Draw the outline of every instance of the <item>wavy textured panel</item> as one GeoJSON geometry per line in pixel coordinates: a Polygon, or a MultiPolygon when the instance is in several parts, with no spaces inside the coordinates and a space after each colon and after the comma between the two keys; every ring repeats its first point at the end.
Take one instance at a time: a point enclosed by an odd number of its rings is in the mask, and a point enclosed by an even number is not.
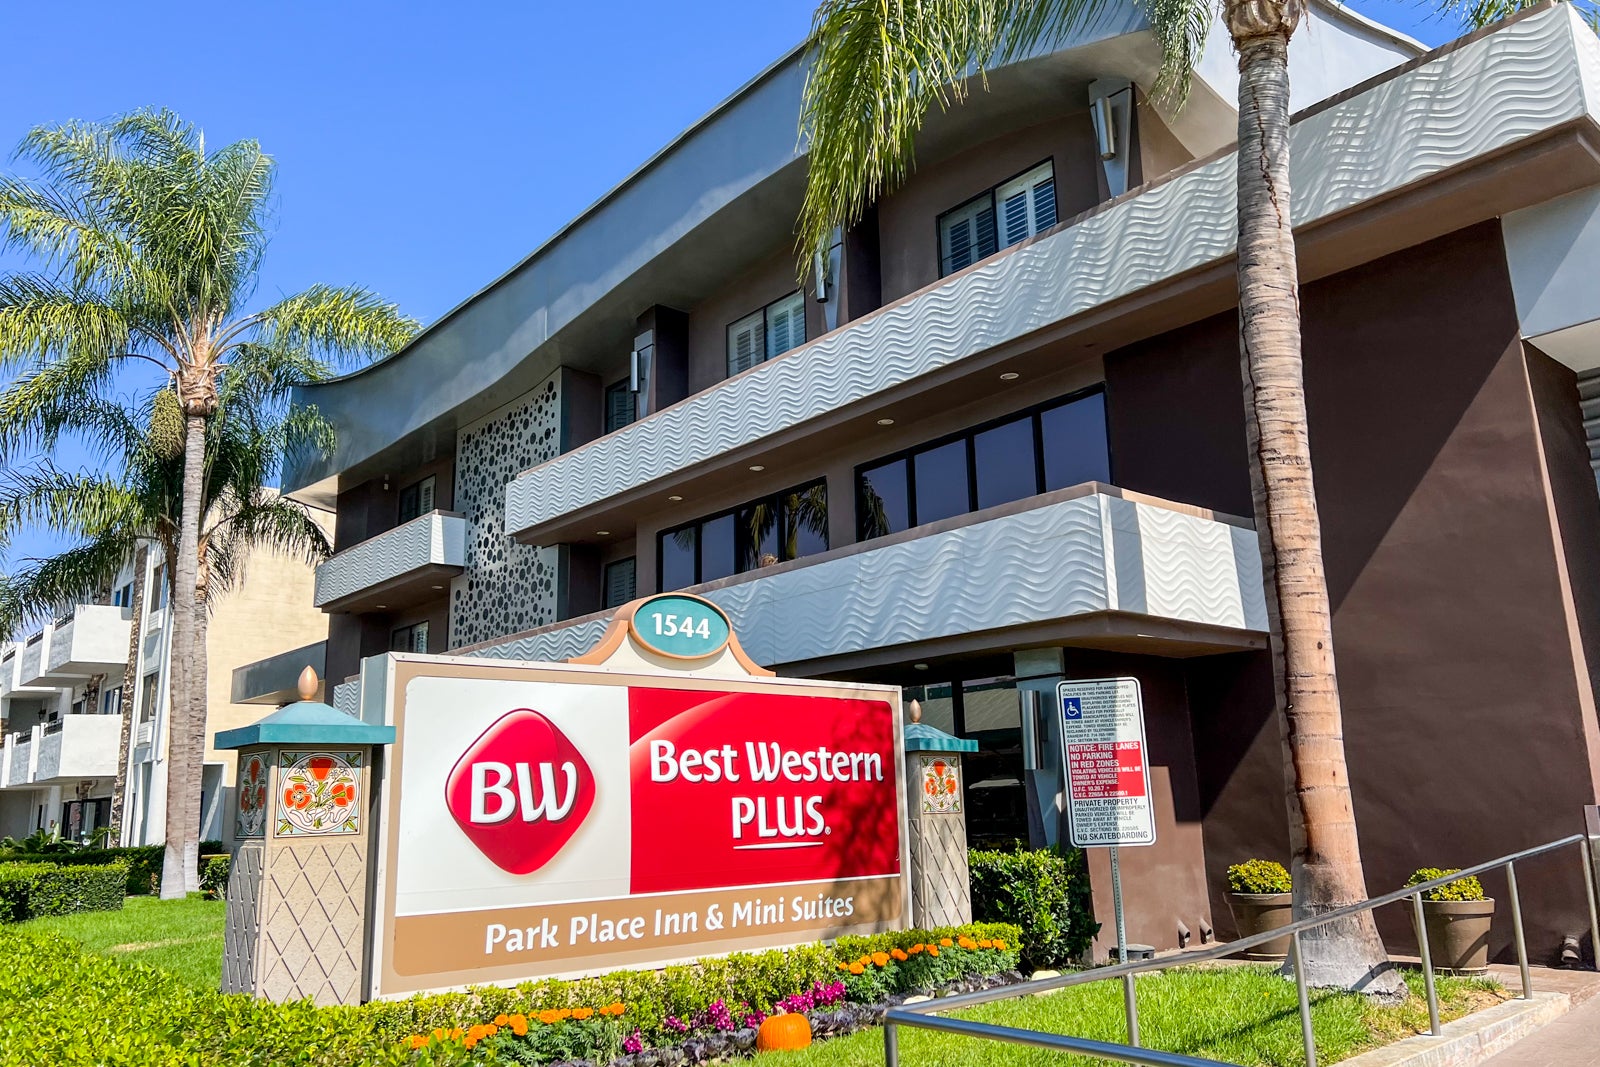
{"type": "Polygon", "coordinates": [[[338,684],[333,687],[330,703],[335,709],[353,717],[359,717],[360,703],[360,681],[357,679],[338,684]]]}
{"type": "MultiPolygon", "coordinates": [[[[1186,173],[1059,232],[1009,252],[912,300],[864,319],[634,425],[519,476],[507,488],[506,529],[523,531],[861,400],[963,358],[1231,255],[1234,246],[1235,158],[1230,155],[1186,173]]],[[[1461,163],[1585,113],[1585,91],[1597,92],[1593,51],[1566,9],[1557,5],[1297,123],[1293,132],[1295,215],[1304,224],[1461,163]]]]}
{"type": "MultiPolygon", "coordinates": [[[[1253,629],[1264,616],[1258,579],[1252,593],[1239,576],[1259,563],[1253,532],[1097,493],[703,592],[729,614],[749,655],[762,664],[791,663],[1116,609],[1116,594],[1145,589],[1121,608],[1199,623],[1253,629]],[[1111,540],[1116,542],[1116,581],[1108,585],[1111,540]],[[1139,571],[1136,581],[1124,569],[1139,571]]],[[[467,653],[474,656],[526,660],[562,659],[588,650],[604,631],[607,619],[591,619],[467,653]]]]}
{"type": "Polygon", "coordinates": [[[434,512],[417,518],[369,539],[333,556],[317,567],[315,574],[314,606],[320,607],[429,565],[464,566],[466,523],[463,517],[434,512]]]}

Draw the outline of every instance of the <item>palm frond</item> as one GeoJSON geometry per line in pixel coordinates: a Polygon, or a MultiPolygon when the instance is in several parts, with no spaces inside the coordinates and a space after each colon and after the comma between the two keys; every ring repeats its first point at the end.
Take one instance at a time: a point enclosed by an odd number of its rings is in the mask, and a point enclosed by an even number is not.
{"type": "Polygon", "coordinates": [[[420,324],[400,312],[397,306],[362,288],[318,285],[282,300],[260,313],[256,341],[261,351],[274,353],[301,352],[342,361],[362,358],[371,359],[389,355],[409,342],[416,335],[420,324]]]}
{"type": "Polygon", "coordinates": [[[70,605],[90,600],[133,557],[138,541],[122,529],[112,529],[97,538],[74,546],[46,559],[38,560],[0,581],[0,632],[13,634],[30,620],[62,611],[70,605]]]}

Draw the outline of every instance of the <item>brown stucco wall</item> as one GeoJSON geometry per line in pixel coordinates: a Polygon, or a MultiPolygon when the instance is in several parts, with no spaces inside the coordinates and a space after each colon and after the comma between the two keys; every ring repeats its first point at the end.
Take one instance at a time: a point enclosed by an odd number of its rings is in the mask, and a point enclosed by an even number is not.
{"type": "Polygon", "coordinates": [[[1063,220],[1098,203],[1100,171],[1091,123],[1086,109],[1001,136],[913,173],[903,186],[878,202],[881,297],[887,303],[939,280],[937,219],[940,214],[1050,158],[1054,163],[1059,219],[1063,220]]]}
{"type": "MultiPolygon", "coordinates": [[[[714,295],[700,302],[689,311],[687,391],[690,396],[727,378],[727,328],[735,322],[799,288],[796,277],[796,260],[791,250],[783,249],[743,274],[714,295]]],[[[806,333],[808,339],[819,337],[826,331],[822,305],[812,299],[813,291],[809,283],[806,288],[806,333]]]]}
{"type": "Polygon", "coordinates": [[[341,551],[397,526],[400,491],[431,475],[435,476],[435,509],[449,511],[453,506],[453,454],[404,471],[393,472],[387,478],[379,477],[338,493],[334,526],[335,549],[341,551]]]}
{"type": "MultiPolygon", "coordinates": [[[[1549,450],[1571,480],[1574,446],[1542,447],[1498,229],[1488,222],[1303,288],[1307,402],[1343,703],[1346,746],[1370,892],[1394,889],[1417,866],[1470,864],[1571,832],[1596,792],[1586,741],[1593,731],[1589,677],[1570,640],[1562,561],[1569,552],[1600,559],[1600,538],[1592,522],[1571,524],[1567,552],[1558,547],[1541,459],[1549,450]]],[[[1245,475],[1233,319],[1229,314],[1106,357],[1116,480],[1126,488],[1233,510],[1245,475]],[[1232,423],[1237,448],[1204,423],[1232,423]]],[[[1268,675],[1255,663],[1196,666],[1195,720],[1211,874],[1249,854],[1283,858],[1281,767],[1268,675]]],[[[1574,862],[1569,857],[1523,871],[1530,949],[1541,960],[1553,958],[1561,935],[1584,927],[1584,904],[1574,862]]],[[[1398,948],[1413,942],[1408,918],[1399,911],[1379,918],[1386,938],[1398,948]]],[[[1502,907],[1493,947],[1505,953],[1510,923],[1502,907]]],[[[1570,439],[1575,411],[1558,416],[1570,439]]],[[[1489,878],[1485,887],[1503,898],[1504,884],[1489,878]]]]}

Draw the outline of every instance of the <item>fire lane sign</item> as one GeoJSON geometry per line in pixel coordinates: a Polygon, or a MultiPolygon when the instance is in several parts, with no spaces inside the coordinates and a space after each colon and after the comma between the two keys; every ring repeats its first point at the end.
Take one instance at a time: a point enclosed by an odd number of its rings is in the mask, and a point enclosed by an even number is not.
{"type": "Polygon", "coordinates": [[[1151,801],[1141,694],[1138,680],[1132,677],[1065,681],[1058,684],[1071,844],[1078,847],[1153,845],[1156,836],[1151,801]]]}

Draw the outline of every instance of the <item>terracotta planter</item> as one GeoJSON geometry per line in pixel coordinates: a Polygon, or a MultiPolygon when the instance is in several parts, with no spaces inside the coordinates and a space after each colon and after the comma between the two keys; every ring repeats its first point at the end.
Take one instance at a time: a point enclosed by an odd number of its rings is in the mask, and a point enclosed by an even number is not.
{"type": "MultiPolygon", "coordinates": [[[[1229,904],[1239,936],[1243,938],[1289,925],[1292,921],[1292,893],[1255,894],[1234,892],[1228,894],[1229,904]]],[[[1262,943],[1252,950],[1241,954],[1244,959],[1273,960],[1286,958],[1290,947],[1290,939],[1287,936],[1262,943]]]]}
{"type": "Polygon", "coordinates": [[[1423,915],[1434,970],[1461,974],[1481,974],[1487,971],[1490,928],[1494,909],[1494,899],[1477,901],[1423,901],[1423,915]]]}

